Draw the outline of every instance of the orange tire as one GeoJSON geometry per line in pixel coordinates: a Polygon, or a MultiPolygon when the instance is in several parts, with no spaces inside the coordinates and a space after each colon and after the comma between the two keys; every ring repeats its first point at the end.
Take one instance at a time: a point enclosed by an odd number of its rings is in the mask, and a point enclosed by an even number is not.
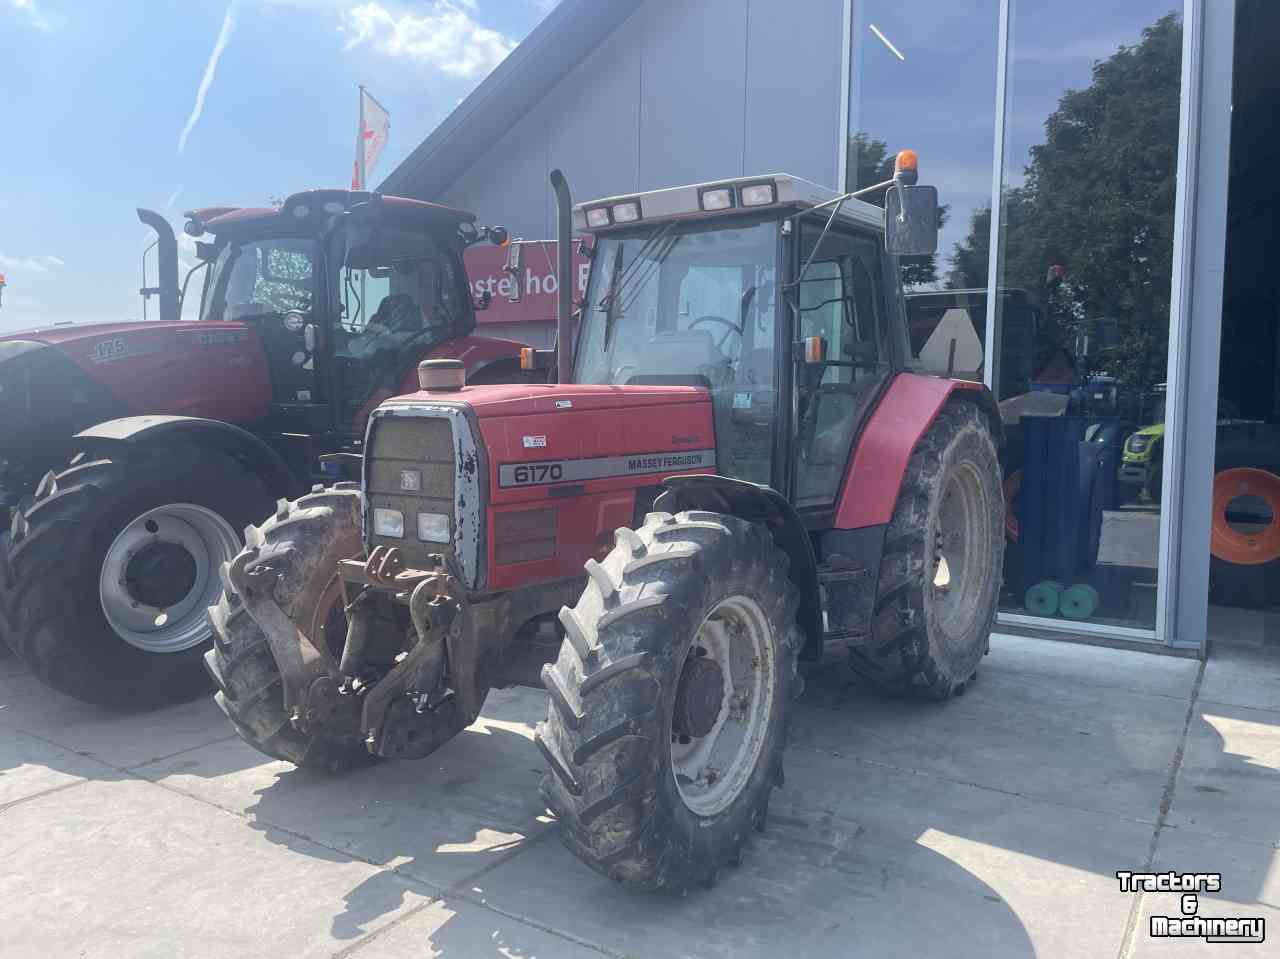
{"type": "Polygon", "coordinates": [[[1212,499],[1211,554],[1224,562],[1241,565],[1261,565],[1280,558],[1280,476],[1262,469],[1250,468],[1232,468],[1219,471],[1214,478],[1212,499]],[[1227,506],[1236,498],[1245,495],[1255,496],[1265,502],[1271,513],[1271,522],[1258,532],[1243,533],[1232,528],[1226,520],[1227,506]]]}

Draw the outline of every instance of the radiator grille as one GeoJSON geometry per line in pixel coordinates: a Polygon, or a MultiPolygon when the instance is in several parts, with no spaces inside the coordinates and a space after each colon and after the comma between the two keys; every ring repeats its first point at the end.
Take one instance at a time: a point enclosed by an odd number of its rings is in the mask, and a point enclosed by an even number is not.
{"type": "Polygon", "coordinates": [[[401,538],[378,536],[369,528],[368,535],[370,548],[382,544],[399,546],[408,566],[421,566],[428,554],[441,553],[452,556],[454,552],[456,471],[451,422],[448,418],[424,416],[388,416],[379,418],[367,457],[365,474],[369,514],[377,507],[399,510],[405,517],[405,536],[401,538]],[[423,542],[418,537],[418,512],[440,513],[450,517],[450,543],[423,542]],[[418,474],[418,490],[403,489],[403,473],[418,474]]]}

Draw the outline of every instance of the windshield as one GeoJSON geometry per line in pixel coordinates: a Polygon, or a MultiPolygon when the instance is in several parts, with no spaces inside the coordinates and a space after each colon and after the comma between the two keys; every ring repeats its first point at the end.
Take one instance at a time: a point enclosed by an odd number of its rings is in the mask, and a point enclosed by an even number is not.
{"type": "Polygon", "coordinates": [[[684,384],[704,386],[713,392],[720,473],[759,483],[771,483],[773,419],[776,415],[775,356],[775,303],[778,221],[730,226],[671,222],[629,235],[604,237],[598,242],[585,303],[576,360],[576,382],[586,384],[684,384]]]}

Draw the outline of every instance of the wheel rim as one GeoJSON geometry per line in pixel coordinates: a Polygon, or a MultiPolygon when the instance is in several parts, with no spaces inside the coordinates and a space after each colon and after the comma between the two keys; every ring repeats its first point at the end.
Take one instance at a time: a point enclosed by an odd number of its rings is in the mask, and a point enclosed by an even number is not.
{"type": "Polygon", "coordinates": [[[100,602],[109,625],[125,643],[149,653],[178,653],[203,643],[210,633],[205,610],[216,602],[222,589],[218,569],[240,549],[240,539],[224,519],[209,509],[191,504],[170,504],[145,512],[130,522],[117,536],[107,551],[100,573],[100,602]]]}
{"type": "Polygon", "coordinates": [[[755,601],[745,596],[734,596],[719,603],[702,623],[681,665],[681,679],[672,708],[671,769],[683,803],[698,816],[711,816],[727,808],[742,791],[756,767],[769,731],[777,665],[768,621],[755,601]],[[720,683],[718,705],[707,711],[708,679],[718,673],[720,683]],[[711,725],[704,735],[696,736],[682,730],[689,721],[711,725]],[[696,702],[681,702],[684,692],[696,702]],[[694,665],[698,659],[709,661],[710,665],[694,665]]]}
{"type": "Polygon", "coordinates": [[[945,483],[934,529],[931,560],[932,578],[929,591],[936,616],[931,618],[947,639],[958,639],[967,633],[981,606],[981,594],[985,584],[983,564],[989,561],[989,550],[984,547],[982,517],[986,516],[984,487],[980,476],[972,464],[962,463],[950,471],[945,483]]]}

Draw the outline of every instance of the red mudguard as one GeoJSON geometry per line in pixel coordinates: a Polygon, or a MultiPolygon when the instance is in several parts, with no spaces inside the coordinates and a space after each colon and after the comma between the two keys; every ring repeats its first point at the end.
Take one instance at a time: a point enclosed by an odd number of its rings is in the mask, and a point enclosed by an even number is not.
{"type": "Polygon", "coordinates": [[[835,529],[852,529],[889,523],[908,461],[918,441],[927,431],[950,395],[957,391],[986,391],[981,383],[905,373],[900,373],[894,379],[862,432],[836,505],[835,529]]]}

